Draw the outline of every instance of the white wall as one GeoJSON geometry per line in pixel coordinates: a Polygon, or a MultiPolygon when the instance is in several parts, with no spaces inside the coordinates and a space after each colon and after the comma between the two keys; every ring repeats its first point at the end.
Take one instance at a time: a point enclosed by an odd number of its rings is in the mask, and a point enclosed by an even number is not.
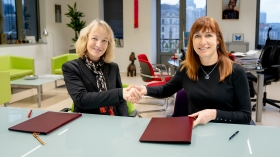
{"type": "Polygon", "coordinates": [[[235,33],[243,33],[244,35],[244,42],[249,42],[249,50],[251,50],[255,49],[255,41],[256,21],[256,7],[257,3],[256,0],[241,0],[240,3],[239,19],[234,20],[226,19],[222,19],[222,1],[224,0],[207,0],[207,16],[213,17],[218,23],[223,32],[227,32],[227,37],[226,41],[231,42],[232,40],[232,34],[235,33]]]}

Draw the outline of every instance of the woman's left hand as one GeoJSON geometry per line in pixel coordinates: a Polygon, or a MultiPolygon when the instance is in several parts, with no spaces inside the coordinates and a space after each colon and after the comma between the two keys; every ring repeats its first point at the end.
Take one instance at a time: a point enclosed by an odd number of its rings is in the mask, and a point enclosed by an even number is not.
{"type": "Polygon", "coordinates": [[[216,117],[216,113],[217,113],[216,109],[207,109],[200,111],[192,114],[188,116],[191,117],[192,117],[196,119],[197,120],[194,120],[193,124],[193,128],[199,124],[206,124],[210,121],[215,119],[216,117]]]}

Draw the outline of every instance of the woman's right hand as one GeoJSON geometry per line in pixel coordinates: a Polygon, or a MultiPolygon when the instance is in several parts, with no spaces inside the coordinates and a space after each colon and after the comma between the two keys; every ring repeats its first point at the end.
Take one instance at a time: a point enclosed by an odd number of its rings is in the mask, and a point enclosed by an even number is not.
{"type": "Polygon", "coordinates": [[[142,97],[141,93],[135,88],[131,88],[127,87],[129,88],[123,88],[123,98],[127,101],[134,103],[138,102],[142,97]]]}

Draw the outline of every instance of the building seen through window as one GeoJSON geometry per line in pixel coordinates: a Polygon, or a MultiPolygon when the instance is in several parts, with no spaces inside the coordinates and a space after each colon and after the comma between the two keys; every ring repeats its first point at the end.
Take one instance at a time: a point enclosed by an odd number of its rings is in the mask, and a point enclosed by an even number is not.
{"type": "Polygon", "coordinates": [[[0,23],[2,29],[0,29],[0,33],[2,33],[6,34],[7,38],[7,43],[14,43],[18,40],[22,40],[21,41],[25,40],[26,35],[27,36],[35,36],[35,39],[38,41],[39,36],[38,35],[39,22],[38,21],[38,10],[37,8],[38,4],[38,0],[2,0],[1,4],[0,5],[0,12],[2,16],[2,20],[0,23]]]}
{"type": "Polygon", "coordinates": [[[280,4],[280,1],[278,0],[272,0],[268,3],[267,4],[266,0],[259,0],[260,2],[259,24],[258,31],[258,41],[256,46],[261,45],[259,46],[264,46],[267,38],[268,29],[271,28],[272,28],[269,32],[269,36],[271,40],[280,40],[280,17],[279,19],[280,12],[279,8],[280,4]]]}
{"type": "Polygon", "coordinates": [[[190,31],[192,25],[196,19],[202,16],[206,16],[206,0],[185,0],[186,4],[186,6],[180,6],[180,1],[178,0],[161,0],[161,13],[160,18],[162,31],[161,32],[161,52],[174,52],[175,47],[178,46],[178,45],[180,38],[183,34],[183,32],[179,32],[180,30],[180,7],[184,7],[186,10],[185,30],[190,31]]]}

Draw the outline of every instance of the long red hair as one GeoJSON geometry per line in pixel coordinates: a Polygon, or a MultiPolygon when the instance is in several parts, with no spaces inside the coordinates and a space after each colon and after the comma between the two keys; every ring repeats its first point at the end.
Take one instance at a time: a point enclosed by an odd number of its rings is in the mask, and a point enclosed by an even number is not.
{"type": "Polygon", "coordinates": [[[219,65],[220,81],[223,81],[226,77],[232,73],[232,64],[233,62],[229,59],[227,50],[226,49],[224,41],[221,30],[218,24],[214,19],[210,17],[205,16],[197,19],[192,26],[188,42],[187,56],[185,60],[181,63],[182,66],[180,70],[183,70],[185,67],[188,71],[186,72],[190,79],[197,81],[198,79],[198,71],[201,65],[201,62],[198,55],[195,51],[193,45],[193,37],[195,32],[199,32],[200,30],[203,32],[207,31],[211,31],[215,33],[219,42],[218,46],[217,44],[217,49],[219,65]]]}

